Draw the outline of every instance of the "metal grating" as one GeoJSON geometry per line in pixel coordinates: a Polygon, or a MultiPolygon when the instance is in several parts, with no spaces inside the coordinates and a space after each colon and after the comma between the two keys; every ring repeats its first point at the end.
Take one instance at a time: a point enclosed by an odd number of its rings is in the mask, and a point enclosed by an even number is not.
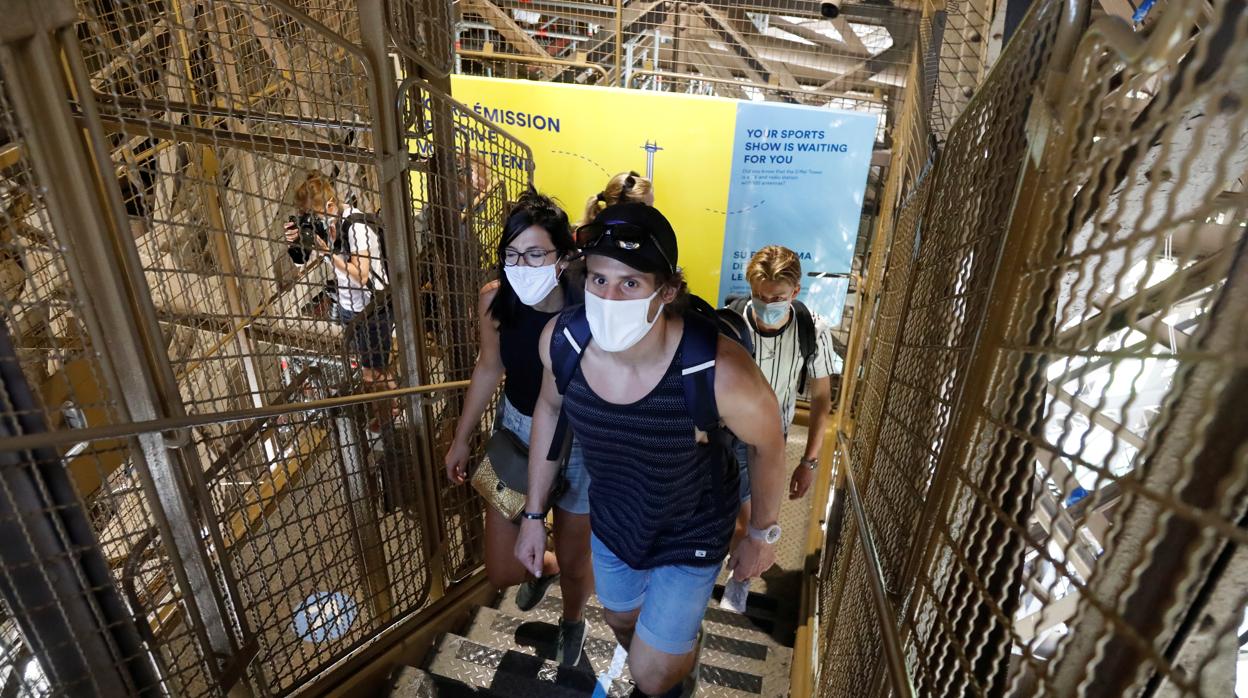
{"type": "Polygon", "coordinates": [[[4,338],[0,449],[8,508],[0,527],[14,528],[0,583],[0,688],[32,695],[220,694],[241,683],[257,695],[283,695],[298,690],[428,605],[481,565],[480,503],[446,487],[433,458],[435,436],[452,427],[475,350],[475,294],[490,270],[504,210],[533,179],[528,149],[426,83],[409,79],[400,101],[392,50],[411,72],[449,66],[449,2],[228,1],[48,2],[47,23],[0,35],[0,276],[4,338]],[[370,383],[345,338],[355,329],[326,314],[328,265],[295,266],[287,256],[282,224],[295,212],[294,190],[310,171],[326,177],[342,202],[382,216],[391,284],[369,307],[389,301],[397,334],[388,378],[370,383]]]}
{"type": "Polygon", "coordinates": [[[430,74],[437,77],[446,77],[453,68],[453,43],[451,35],[454,13],[450,0],[386,0],[389,12],[388,31],[394,46],[403,56],[415,61],[430,74]]]}
{"type": "Polygon", "coordinates": [[[1246,597],[1242,582],[1246,490],[1241,399],[1245,389],[1244,272],[1248,151],[1244,146],[1248,16],[1240,2],[1178,2],[1137,34],[1118,19],[1099,20],[1075,47],[1086,5],[1037,4],[980,88],[953,120],[932,169],[892,188],[916,191],[899,199],[884,276],[852,405],[853,435],[841,465],[858,479],[891,608],[872,607],[856,521],[846,519],[826,546],[819,623],[828,630],[821,649],[820,695],[880,695],[903,690],[884,669],[881,628],[892,623],[900,631],[906,680],[916,695],[1229,695],[1234,692],[1246,597]]]}
{"type": "MultiPolygon", "coordinates": [[[[509,207],[533,181],[533,158],[529,148],[422,80],[410,79],[401,86],[402,122],[405,138],[421,166],[410,182],[413,201],[442,201],[412,212],[418,222],[419,308],[423,314],[425,383],[470,380],[477,356],[479,289],[495,276],[498,263],[496,252],[509,207]],[[454,143],[454,158],[431,151],[428,145],[442,138],[454,143]]],[[[439,476],[440,500],[443,506],[439,521],[446,541],[444,567],[448,580],[456,580],[483,565],[484,503],[467,486],[456,486],[439,476]]],[[[433,406],[429,420],[438,426],[431,439],[438,462],[449,447],[462,406],[461,392],[433,406]]],[[[481,458],[488,429],[480,431],[474,443],[474,458],[481,458]]]]}

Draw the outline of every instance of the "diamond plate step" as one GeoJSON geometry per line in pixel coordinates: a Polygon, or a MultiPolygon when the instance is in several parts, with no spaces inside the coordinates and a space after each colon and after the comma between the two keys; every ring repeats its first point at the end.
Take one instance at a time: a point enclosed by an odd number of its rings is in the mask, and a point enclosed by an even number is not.
{"type": "MultiPolygon", "coordinates": [[[[702,625],[709,633],[762,645],[771,648],[786,648],[783,644],[776,642],[771,635],[775,628],[774,620],[754,617],[752,610],[748,616],[719,609],[716,603],[708,608],[702,625]]],[[[505,614],[520,618],[531,619],[553,624],[557,623],[562,613],[562,602],[557,585],[553,585],[539,605],[527,614],[515,605],[515,588],[506,591],[496,607],[505,614]]],[[[606,626],[602,616],[602,608],[595,595],[591,595],[584,615],[591,625],[599,624],[606,626]]]]}
{"type": "Polygon", "coordinates": [[[389,692],[385,694],[387,698],[442,698],[439,693],[433,677],[424,671],[410,666],[403,666],[398,669],[391,678],[389,692]]]}
{"type": "MultiPolygon", "coordinates": [[[[770,646],[716,633],[708,628],[701,657],[700,685],[697,695],[704,698],[780,698],[787,695],[792,651],[788,648],[770,646]]],[[[553,658],[559,610],[557,598],[553,621],[540,620],[535,612],[517,617],[496,609],[480,608],[464,636],[483,645],[537,656],[548,659],[553,658]]],[[[587,636],[580,669],[602,675],[610,668],[617,645],[612,632],[602,619],[600,610],[590,606],[586,611],[587,636]]],[[[626,667],[618,680],[625,684],[630,678],[626,667]]]]}
{"type": "MultiPolygon", "coordinates": [[[[477,611],[470,625],[462,634],[467,638],[483,644],[533,655],[544,659],[554,661],[557,625],[531,616],[514,616],[493,608],[481,607],[477,611]]],[[[580,662],[575,669],[597,675],[609,671],[618,644],[609,628],[602,621],[595,622],[587,620],[587,630],[585,643],[580,662]]],[[[625,668],[619,678],[626,683],[632,679],[625,668]]]]}
{"type": "MultiPolygon", "coordinates": [[[[491,698],[581,698],[593,695],[598,684],[595,675],[583,669],[560,668],[553,662],[519,651],[498,647],[492,647],[464,637],[448,634],[442,639],[428,668],[429,673],[438,678],[439,698],[458,698],[462,696],[487,696],[491,698]]],[[[626,698],[632,690],[631,683],[618,681],[609,686],[606,695],[610,698],[626,698]]]]}

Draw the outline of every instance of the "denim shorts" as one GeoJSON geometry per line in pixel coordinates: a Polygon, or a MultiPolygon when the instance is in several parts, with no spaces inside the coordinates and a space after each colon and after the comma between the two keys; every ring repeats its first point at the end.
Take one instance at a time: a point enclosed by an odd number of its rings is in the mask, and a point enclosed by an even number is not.
{"type": "Polygon", "coordinates": [[[366,368],[379,370],[384,369],[389,365],[393,342],[392,337],[393,323],[388,308],[367,310],[367,317],[358,317],[366,311],[355,312],[339,307],[337,312],[338,321],[344,325],[349,351],[357,355],[360,365],[366,368]]]}
{"type": "Polygon", "coordinates": [[[704,566],[671,565],[645,570],[633,569],[621,560],[595,536],[591,534],[592,561],[595,581],[595,591],[602,606],[612,612],[623,613],[641,609],[636,628],[637,636],[652,647],[666,654],[685,655],[694,649],[700,627],[722,565],[716,564],[704,566]]]}
{"type": "MultiPolygon", "coordinates": [[[[585,467],[583,453],[579,444],[574,440],[567,465],[564,470],[564,476],[567,482],[567,489],[554,505],[571,514],[589,514],[589,476],[585,467]]],[[[532,418],[521,413],[503,396],[503,405],[501,426],[519,437],[528,446],[530,435],[532,418]]]]}

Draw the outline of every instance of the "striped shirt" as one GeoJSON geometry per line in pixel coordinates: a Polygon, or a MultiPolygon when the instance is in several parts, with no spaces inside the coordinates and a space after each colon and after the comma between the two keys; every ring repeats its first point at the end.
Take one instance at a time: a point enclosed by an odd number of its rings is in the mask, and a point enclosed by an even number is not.
{"type": "MultiPolygon", "coordinates": [[[[756,325],[752,308],[747,306],[744,314],[751,333],[755,349],[755,360],[774,391],[778,400],[785,432],[794,420],[799,381],[805,358],[801,356],[796,315],[791,309],[787,323],[779,330],[760,330],[756,325]]],[[[819,315],[812,312],[817,338],[815,354],[808,367],[808,381],[829,376],[840,371],[833,347],[831,325],[819,315]]]]}
{"type": "MultiPolygon", "coordinates": [[[[696,444],[693,420],[686,405],[681,372],[682,351],[679,347],[666,373],[651,392],[633,404],[621,405],[604,401],[589,387],[579,365],[564,394],[564,408],[576,439],[581,444],[591,481],[589,490],[591,531],[618,557],[633,569],[648,569],[668,565],[718,565],[727,554],[739,503],[736,464],[713,446],[696,444]]],[[[562,317],[552,340],[552,355],[562,353],[559,344],[566,343],[562,317]]]]}

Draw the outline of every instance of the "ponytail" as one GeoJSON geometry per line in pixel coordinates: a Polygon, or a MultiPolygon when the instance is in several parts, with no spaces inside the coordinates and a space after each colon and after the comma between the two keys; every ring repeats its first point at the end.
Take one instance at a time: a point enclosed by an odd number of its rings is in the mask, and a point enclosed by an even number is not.
{"type": "Polygon", "coordinates": [[[584,225],[590,222],[605,208],[619,203],[634,202],[645,202],[652,189],[652,184],[650,180],[634,171],[620,173],[610,178],[603,190],[588,199],[586,204],[584,216],[579,225],[584,225]]]}

